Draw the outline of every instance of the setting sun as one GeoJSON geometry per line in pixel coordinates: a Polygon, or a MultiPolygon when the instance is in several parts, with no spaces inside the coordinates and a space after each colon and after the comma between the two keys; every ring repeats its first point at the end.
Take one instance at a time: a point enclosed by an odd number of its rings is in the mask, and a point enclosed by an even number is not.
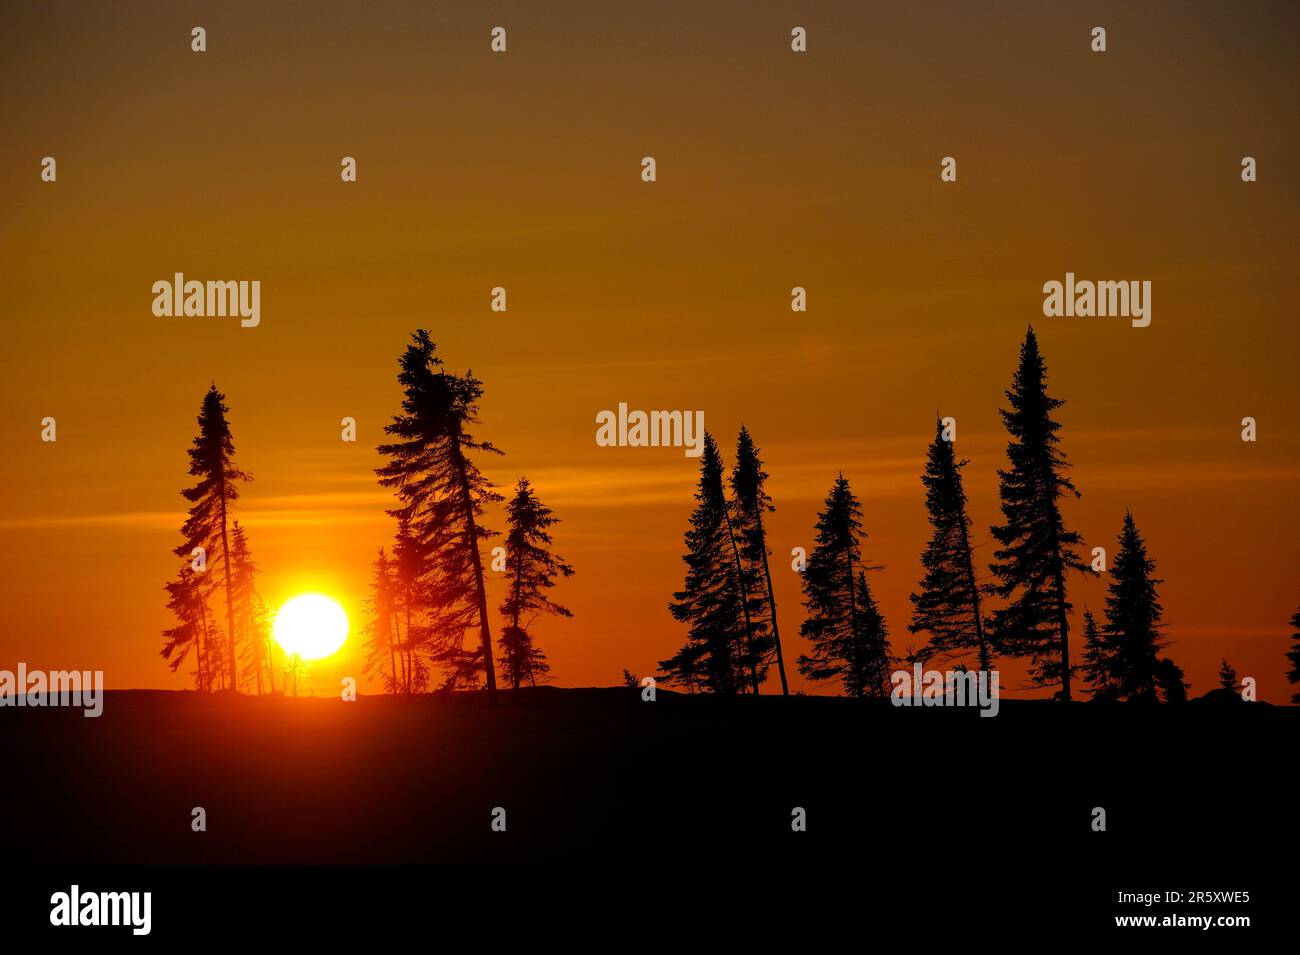
{"type": "Polygon", "coordinates": [[[339,604],[331,598],[318,594],[302,594],[287,601],[279,610],[273,628],[275,639],[287,653],[297,655],[306,660],[322,659],[336,652],[344,644],[349,626],[347,615],[339,604]]]}

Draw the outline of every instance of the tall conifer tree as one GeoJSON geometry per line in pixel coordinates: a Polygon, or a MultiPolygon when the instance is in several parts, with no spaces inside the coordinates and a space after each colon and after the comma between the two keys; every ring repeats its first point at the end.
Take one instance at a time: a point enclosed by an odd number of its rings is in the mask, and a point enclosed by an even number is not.
{"type": "Polygon", "coordinates": [[[803,575],[804,604],[809,615],[801,627],[801,635],[812,642],[810,653],[798,657],[799,672],[816,681],[839,678],[848,696],[886,697],[889,692],[889,657],[886,626],[867,585],[861,554],[861,507],[842,473],[833,485],[817,523],[814,549],[808,557],[803,575]]]}
{"type": "Polygon", "coordinates": [[[485,506],[503,500],[473,461],[476,453],[502,453],[488,442],[475,439],[467,429],[478,423],[478,402],[483,393],[482,383],[469,372],[460,376],[447,374],[427,330],[417,330],[401,358],[398,380],[404,391],[401,411],[384,430],[396,440],[377,448],[390,461],[377,470],[381,485],[393,489],[403,504],[391,513],[409,518],[414,537],[434,569],[433,589],[430,594],[432,623],[439,631],[439,661],[450,670],[450,683],[476,683],[481,674],[485,679],[489,702],[496,702],[496,684],[481,544],[496,534],[480,522],[485,506]],[[465,637],[475,629],[479,637],[477,650],[465,649],[465,637]]]}
{"type": "Polygon", "coordinates": [[[274,640],[272,622],[270,613],[261,594],[255,591],[252,598],[250,610],[250,640],[253,646],[257,648],[252,655],[254,665],[266,671],[269,693],[277,693],[275,677],[279,659],[283,657],[283,653],[274,640]]]}
{"type": "Polygon", "coordinates": [[[755,583],[757,606],[755,610],[756,620],[765,618],[769,629],[783,695],[789,695],[789,690],[782,649],[763,516],[775,509],[765,489],[767,474],[750,434],[742,424],[737,443],[737,455],[730,479],[737,518],[735,525],[741,545],[741,554],[755,583]]]}
{"type": "Polygon", "coordinates": [[[526,617],[544,613],[567,618],[572,616],[571,611],[550,599],[548,594],[557,576],[572,577],[573,567],[549,550],[553,542],[548,529],[559,521],[538,497],[526,477],[520,477],[514,495],[507,505],[507,594],[499,609],[508,622],[500,638],[502,675],[517,689],[524,681],[533,684],[550,671],[545,655],[535,644],[526,617]]]}
{"type": "MultiPolygon", "coordinates": [[[[395,616],[392,621],[398,636],[397,646],[402,665],[404,693],[426,690],[430,672],[425,658],[441,661],[448,659],[457,666],[463,639],[463,629],[445,633],[441,645],[435,645],[435,629],[433,625],[435,564],[429,559],[430,547],[415,536],[409,511],[404,509],[389,512],[396,517],[398,522],[392,549],[391,568],[395,616]]],[[[453,677],[448,684],[457,682],[453,677]]]]}
{"type": "Polygon", "coordinates": [[[275,670],[267,610],[256,585],[257,566],[253,559],[244,528],[235,519],[230,532],[233,602],[235,614],[237,643],[242,644],[242,655],[244,662],[244,680],[253,682],[259,695],[264,692],[264,676],[268,679],[270,692],[275,692],[274,674],[275,670]]]}
{"type": "Polygon", "coordinates": [[[687,570],[683,587],[668,606],[675,619],[689,626],[687,642],[673,657],[658,664],[667,678],[725,695],[742,693],[747,676],[747,635],[742,608],[743,593],[737,576],[728,533],[727,504],[723,488],[723,461],[714,439],[706,431],[694,508],[685,537],[687,570]]]}
{"type": "Polygon", "coordinates": [[[227,618],[227,644],[221,654],[230,688],[238,689],[234,600],[229,525],[233,502],[239,498],[238,484],[252,480],[234,464],[234,444],[227,418],[228,411],[224,397],[213,384],[204,397],[198,419],[199,432],[189,452],[190,463],[189,474],[200,479],[193,487],[183,490],[182,494],[191,504],[186,521],[181,530],[184,542],[174,550],[177,556],[189,558],[194,548],[203,547],[209,567],[217,554],[221,557],[227,618]]]}
{"type": "Polygon", "coordinates": [[[991,664],[991,652],[981,609],[981,595],[975,572],[966,497],[960,470],[967,462],[957,460],[953,442],[945,439],[943,423],[938,421],[934,439],[929,448],[926,469],[921,478],[926,490],[926,504],[933,533],[922,558],[925,573],[920,590],[910,595],[914,610],[909,632],[930,632],[930,642],[917,656],[921,661],[933,656],[952,657],[974,652],[980,670],[988,671],[991,664]]]}
{"type": "Polygon", "coordinates": [[[1080,495],[1064,472],[1070,467],[1059,445],[1059,426],[1051,414],[1065,403],[1046,394],[1046,369],[1031,327],[1020,350],[1020,361],[1011,389],[1005,393],[1011,407],[1000,412],[1011,439],[1007,447],[1009,469],[999,470],[1001,507],[1006,523],[992,528],[992,534],[1001,546],[990,568],[997,581],[995,591],[1009,603],[994,612],[995,637],[1002,652],[1032,658],[1032,679],[1041,686],[1061,684],[1060,699],[1070,700],[1069,614],[1072,606],[1067,598],[1066,576],[1070,570],[1090,571],[1074,550],[1081,540],[1078,534],[1065,528],[1059,505],[1062,497],[1080,495]]]}
{"type": "Polygon", "coordinates": [[[397,646],[397,585],[392,563],[381,546],[372,565],[371,595],[367,602],[367,617],[365,626],[367,657],[363,672],[368,673],[378,669],[386,691],[391,694],[397,694],[403,687],[402,672],[399,668],[397,646]]]}
{"type": "MultiPolygon", "coordinates": [[[[726,550],[733,563],[733,569],[737,585],[739,605],[744,633],[743,658],[741,665],[748,677],[748,685],[754,695],[758,695],[760,682],[759,665],[764,655],[755,631],[761,627],[765,630],[766,623],[755,619],[754,612],[757,608],[759,599],[755,591],[757,580],[756,574],[742,561],[739,537],[733,516],[733,502],[727,501],[724,507],[724,526],[726,533],[726,550]]],[[[763,670],[764,676],[767,668],[764,661],[763,670]]]]}
{"type": "Polygon", "coordinates": [[[1148,555],[1145,544],[1130,513],[1126,513],[1119,539],[1119,547],[1111,566],[1106,607],[1105,639],[1111,651],[1112,675],[1118,695],[1124,699],[1137,702],[1155,702],[1158,698],[1160,663],[1159,651],[1165,645],[1158,632],[1162,611],[1155,588],[1162,581],[1154,577],[1155,563],[1148,555]]]}

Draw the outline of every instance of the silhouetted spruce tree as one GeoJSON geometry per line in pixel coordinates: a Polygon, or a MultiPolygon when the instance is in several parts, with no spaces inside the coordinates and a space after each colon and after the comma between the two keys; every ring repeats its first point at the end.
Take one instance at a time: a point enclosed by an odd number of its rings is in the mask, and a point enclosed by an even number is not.
{"type": "MultiPolygon", "coordinates": [[[[1300,683],[1300,609],[1290,619],[1291,626],[1296,629],[1292,636],[1293,640],[1293,647],[1288,651],[1287,656],[1293,668],[1287,673],[1288,682],[1292,684],[1300,683]]],[[[1292,694],[1291,703],[1300,703],[1300,691],[1292,694]]]]}
{"type": "Polygon", "coordinates": [[[757,576],[742,560],[736,527],[732,515],[734,502],[726,501],[724,509],[724,524],[727,542],[726,548],[732,562],[739,595],[738,601],[745,635],[739,665],[748,678],[748,686],[754,695],[758,695],[760,682],[765,676],[767,669],[763,647],[767,644],[766,634],[766,622],[755,620],[754,613],[761,599],[756,592],[757,576]],[[759,671],[761,663],[762,677],[759,671]]]}
{"type": "Polygon", "coordinates": [[[815,682],[839,677],[848,696],[886,697],[889,692],[889,657],[886,626],[867,586],[860,550],[861,532],[861,508],[848,483],[841,473],[829,493],[816,525],[815,547],[807,560],[803,576],[804,604],[809,614],[801,627],[801,635],[812,642],[811,652],[799,657],[798,666],[801,673],[815,682]]]}
{"type": "Polygon", "coordinates": [[[1167,658],[1162,658],[1157,662],[1156,679],[1158,688],[1165,703],[1181,703],[1186,702],[1188,685],[1184,680],[1183,671],[1171,660],[1167,658]]]}
{"type": "Polygon", "coordinates": [[[402,689],[403,683],[397,660],[397,585],[392,563],[381,546],[372,565],[371,594],[367,602],[365,627],[367,657],[363,670],[365,674],[378,670],[386,692],[396,694],[402,689]]]}
{"type": "Polygon", "coordinates": [[[935,656],[952,657],[975,651],[979,670],[988,671],[991,665],[991,651],[981,610],[980,588],[975,575],[973,554],[961,470],[968,461],[957,461],[953,442],[944,439],[944,425],[938,420],[922,478],[926,491],[926,504],[933,533],[921,559],[925,572],[920,592],[909,595],[915,609],[908,630],[913,633],[927,632],[931,634],[930,642],[915,656],[922,661],[935,656]]]}
{"type": "Polygon", "coordinates": [[[541,502],[526,477],[520,477],[514,495],[507,505],[507,594],[499,609],[508,622],[500,639],[502,676],[516,689],[526,680],[531,686],[550,672],[543,650],[536,647],[528,627],[532,619],[524,619],[526,615],[550,614],[568,618],[572,612],[551,600],[548,595],[557,576],[572,577],[574,568],[548,550],[553,543],[548,529],[558,522],[549,508],[541,502]]]}
{"type": "Polygon", "coordinates": [[[252,598],[250,632],[250,638],[254,645],[261,649],[255,655],[256,666],[265,670],[268,681],[268,690],[272,693],[276,693],[275,674],[277,667],[277,657],[283,657],[283,652],[274,641],[271,615],[261,594],[255,592],[252,598]]]}
{"type": "Polygon", "coordinates": [[[1111,567],[1106,606],[1105,640],[1111,649],[1112,673],[1118,696],[1131,702],[1157,701],[1157,681],[1160,649],[1164,646],[1159,630],[1162,608],[1157,597],[1156,586],[1163,581],[1154,577],[1155,563],[1149,556],[1131,514],[1126,513],[1119,539],[1119,546],[1111,567]]]}
{"type": "Polygon", "coordinates": [[[299,695],[299,687],[300,681],[305,682],[308,697],[314,695],[311,683],[311,671],[298,653],[287,653],[285,657],[285,664],[283,674],[283,681],[287,691],[296,699],[299,695]]]}
{"type": "Polygon", "coordinates": [[[1221,661],[1221,666],[1218,672],[1219,685],[1222,689],[1233,691],[1237,689],[1237,673],[1224,657],[1221,661]]]}
{"type": "Polygon", "coordinates": [[[509,682],[514,690],[524,683],[534,687],[539,682],[545,682],[550,673],[550,666],[543,651],[534,644],[528,630],[507,625],[503,629],[497,644],[501,654],[499,662],[502,679],[509,682]]]}
{"type": "Polygon", "coordinates": [[[1074,550],[1081,540],[1078,534],[1065,528],[1059,506],[1062,496],[1080,496],[1065,473],[1069,465],[1059,446],[1059,425],[1050,414],[1065,403],[1046,393],[1046,369],[1031,327],[1021,348],[1019,365],[1011,389],[1005,392],[1011,408],[999,411],[1011,438],[1007,450],[1010,468],[999,471],[1001,507],[1006,523],[992,528],[992,534],[1001,546],[989,568],[997,580],[995,592],[1010,603],[994,612],[995,638],[1001,652],[1032,658],[1031,676],[1038,685],[1061,684],[1060,699],[1070,700],[1069,613],[1072,607],[1067,598],[1066,575],[1069,570],[1091,571],[1074,550]]]}
{"type": "Polygon", "coordinates": [[[275,692],[274,672],[269,621],[264,603],[256,587],[257,567],[252,558],[244,528],[235,520],[232,526],[230,536],[232,563],[232,577],[233,605],[235,613],[237,643],[242,645],[242,658],[244,662],[243,679],[255,684],[259,695],[264,692],[264,676],[268,676],[270,692],[275,692]]]}
{"type": "Polygon", "coordinates": [[[405,391],[401,411],[384,430],[396,440],[377,449],[391,460],[377,471],[381,485],[393,489],[403,505],[391,513],[408,516],[413,533],[435,571],[436,584],[430,594],[433,625],[438,629],[437,659],[450,671],[449,684],[477,684],[478,674],[484,675],[490,703],[496,702],[496,680],[480,543],[496,534],[479,523],[485,505],[503,500],[473,461],[474,452],[501,454],[491,443],[476,440],[466,429],[477,423],[477,404],[483,393],[482,383],[469,372],[461,376],[447,374],[426,329],[415,332],[400,361],[399,382],[405,391]],[[470,651],[463,646],[469,630],[478,629],[479,649],[470,651]]]}
{"type": "Polygon", "coordinates": [[[232,566],[228,525],[232,504],[238,497],[238,483],[251,481],[251,477],[234,465],[234,445],[227,419],[228,410],[224,397],[213,384],[205,395],[198,418],[199,431],[189,452],[190,463],[189,474],[200,479],[194,486],[181,492],[191,506],[181,532],[185,542],[175,549],[176,556],[189,558],[195,547],[204,548],[209,569],[215,556],[220,554],[223,573],[227,620],[227,644],[221,654],[225,670],[221,681],[228,679],[230,688],[238,689],[234,596],[232,586],[232,566]]]}
{"type": "Polygon", "coordinates": [[[1117,690],[1112,673],[1114,666],[1111,649],[1104,635],[1100,633],[1095,619],[1089,610],[1085,610],[1083,633],[1084,644],[1082,672],[1084,680],[1090,688],[1093,700],[1108,701],[1116,698],[1117,690]]]}
{"type": "MultiPolygon", "coordinates": [[[[391,564],[396,615],[393,621],[398,635],[397,648],[400,655],[405,693],[422,692],[427,689],[430,675],[426,656],[439,663],[449,658],[456,662],[463,642],[463,630],[453,630],[438,647],[434,645],[433,615],[436,611],[433,578],[437,567],[430,559],[431,547],[415,537],[410,516],[405,509],[390,512],[399,521],[393,543],[391,564]]],[[[453,676],[448,685],[455,685],[457,678],[453,676]]]]}
{"type": "Polygon", "coordinates": [[[205,668],[208,673],[209,686],[211,690],[223,690],[227,688],[229,672],[228,661],[228,646],[227,637],[216,624],[216,617],[213,613],[212,618],[213,624],[209,629],[204,651],[205,668]]]}
{"type": "Polygon", "coordinates": [[[178,620],[177,625],[163,631],[164,645],[159,654],[169,662],[170,668],[174,673],[193,650],[195,661],[194,673],[197,690],[209,692],[211,684],[210,675],[205,667],[205,650],[210,641],[207,600],[203,578],[187,563],[182,566],[176,580],[165,585],[168,596],[168,607],[178,620]]]}
{"type": "Polygon", "coordinates": [[[694,507],[685,536],[687,570],[683,587],[668,606],[675,619],[689,626],[687,642],[673,657],[658,664],[669,682],[674,680],[729,696],[742,691],[747,677],[746,644],[747,637],[742,609],[742,593],[730,547],[727,522],[727,504],[723,488],[723,462],[713,437],[706,432],[694,507]]]}
{"type": "Polygon", "coordinates": [[[888,636],[888,628],[871,591],[864,570],[858,570],[857,593],[861,598],[861,611],[864,621],[867,653],[865,659],[855,661],[855,669],[862,681],[863,691],[862,695],[886,698],[890,695],[891,657],[888,636]]]}
{"type": "Polygon", "coordinates": [[[763,515],[775,509],[765,489],[766,474],[751,436],[742,424],[737,443],[737,458],[730,477],[736,515],[733,525],[740,544],[740,553],[752,585],[746,588],[750,596],[751,620],[766,624],[767,632],[762,635],[763,646],[769,643],[774,651],[783,695],[788,695],[789,691],[780,639],[775,600],[763,519],[763,515]]]}

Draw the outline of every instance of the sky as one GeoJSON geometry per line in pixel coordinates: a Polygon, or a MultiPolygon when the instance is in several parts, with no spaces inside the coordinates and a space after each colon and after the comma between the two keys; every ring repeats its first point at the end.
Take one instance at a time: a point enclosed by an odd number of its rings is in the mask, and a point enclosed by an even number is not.
{"type": "MultiPolygon", "coordinates": [[[[956,418],[980,563],[987,564],[1006,440],[998,416],[1028,324],[1040,338],[1080,501],[1066,503],[1066,523],[1112,554],[1126,509],[1131,510],[1157,564],[1169,649],[1198,694],[1212,688],[1221,657],[1258,682],[1260,699],[1284,703],[1288,620],[1300,604],[1300,403],[1297,399],[1295,37],[1300,11],[1291,4],[823,4],[371,4],[28,3],[9,10],[0,44],[0,272],[5,330],[0,372],[0,667],[103,669],[109,687],[186,687],[158,655],[169,618],[162,585],[175,574],[189,448],[202,395],[214,381],[227,397],[239,465],[254,475],[238,507],[271,605],[307,590],[335,595],[354,621],[348,646],[313,670],[313,689],[326,694],[360,669],[357,634],[373,554],[392,535],[374,449],[400,399],[395,364],[413,328],[428,327],[449,367],[484,380],[479,434],[508,453],[481,466],[504,489],[526,474],[559,518],[555,547],[578,571],[554,592],[575,614],[534,628],[560,686],[606,685],[653,672],[686,636],[669,614],[699,462],[674,448],[599,448],[594,416],[607,408],[702,410],[730,465],[742,421],[762,449],[776,510],[767,525],[787,660],[806,649],[792,547],[811,548],[817,509],[840,471],[862,499],[873,588],[899,652],[921,641],[905,631],[928,531],[920,475],[936,412],[956,418]],[[1151,280],[1152,322],[1042,316],[1043,284],[1070,272],[1089,280],[1151,280]],[[178,272],[201,280],[260,280],[262,321],[153,315],[151,285],[178,272]],[[491,53],[489,30],[507,28],[508,52],[491,53]],[[791,27],[807,28],[808,52],[790,51],[791,27]],[[1258,182],[1241,182],[1241,157],[1257,158],[1258,182]],[[791,287],[807,288],[808,311],[791,312],[791,287]],[[339,440],[343,416],[357,419],[357,443],[339,440]],[[340,181],[343,156],[356,157],[358,182],[340,181]],[[939,181],[943,156],[957,159],[957,182],[939,181]],[[1090,51],[1092,27],[1107,28],[1107,52],[1090,51]],[[641,181],[641,157],[656,157],[657,182],[641,181]],[[207,29],[207,52],[190,51],[192,27],[207,29]],[[494,286],[508,290],[507,312],[488,308],[494,286]],[[57,159],[57,182],[40,181],[44,156],[57,159]],[[1257,419],[1258,441],[1240,440],[1244,416],[1257,419]],[[45,416],[57,419],[57,442],[40,440],[45,416]]],[[[1075,611],[1103,609],[1105,580],[1070,580],[1075,611]]],[[[1020,663],[1005,663],[1004,688],[1018,696],[1020,663]]],[[[794,675],[796,690],[834,693],[794,675]]]]}

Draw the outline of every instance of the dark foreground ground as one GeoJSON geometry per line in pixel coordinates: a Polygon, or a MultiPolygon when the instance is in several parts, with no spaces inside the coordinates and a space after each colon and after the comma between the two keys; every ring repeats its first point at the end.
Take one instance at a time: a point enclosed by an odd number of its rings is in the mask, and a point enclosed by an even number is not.
{"type": "Polygon", "coordinates": [[[506,695],[495,710],[474,699],[274,700],[146,691],[109,693],[102,718],[86,720],[78,710],[0,710],[6,856],[20,860],[62,863],[241,863],[545,861],[682,854],[729,859],[829,856],[952,866],[1122,865],[1181,862],[1213,867],[1228,859],[1267,858],[1292,838],[1297,800],[1294,777],[1300,710],[1258,703],[1147,709],[1009,701],[995,718],[979,718],[973,710],[905,709],[819,698],[717,700],[664,693],[648,704],[635,689],[539,689],[506,695]],[[807,832],[791,831],[793,807],[806,809],[807,832]],[[191,831],[193,808],[206,809],[207,832],[191,831]],[[491,830],[493,808],[506,809],[506,832],[491,830]],[[1106,810],[1106,832],[1092,831],[1093,807],[1106,810]]]}
{"type": "Polygon", "coordinates": [[[4,871],[11,883],[0,895],[0,932],[9,939],[48,935],[66,943],[137,939],[129,928],[51,926],[56,893],[138,890],[152,895],[152,943],[172,949],[198,939],[244,944],[252,937],[334,945],[347,936],[371,945],[453,925],[534,940],[540,926],[576,940],[681,935],[736,946],[740,932],[769,947],[853,938],[900,938],[928,948],[968,942],[976,930],[984,948],[1041,946],[1041,940],[1138,934],[1168,950],[1198,939],[1217,946],[1294,936],[1294,770],[1300,709],[1228,700],[1154,709],[1005,702],[997,718],[980,718],[974,710],[908,709],[816,698],[720,700],[667,694],[647,704],[635,689],[542,689],[506,695],[495,710],[475,698],[340,701],[201,697],[191,693],[109,693],[99,720],[72,710],[0,710],[4,871]],[[1252,927],[1131,927],[1115,920],[1125,917],[1246,916],[1252,927]],[[372,867],[365,863],[505,862],[541,862],[546,870],[499,868],[481,877],[446,868],[372,867]],[[1181,893],[1177,903],[1127,902],[1119,893],[1181,893]],[[193,808],[206,809],[207,832],[191,830],[193,808]],[[794,807],[806,810],[807,832],[791,831],[794,807]],[[506,810],[506,832],[492,831],[493,808],[506,810]],[[1094,807],[1105,808],[1106,832],[1092,830],[1094,807]]]}

